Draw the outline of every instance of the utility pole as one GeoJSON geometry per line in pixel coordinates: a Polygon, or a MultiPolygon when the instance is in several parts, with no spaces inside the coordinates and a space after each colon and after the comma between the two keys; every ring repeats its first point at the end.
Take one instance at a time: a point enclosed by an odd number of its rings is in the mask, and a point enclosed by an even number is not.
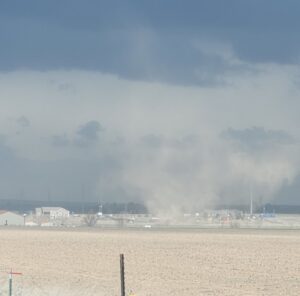
{"type": "Polygon", "coordinates": [[[81,199],[82,207],[81,211],[83,215],[85,212],[85,186],[86,185],[82,184],[81,191],[81,199]]]}
{"type": "Polygon", "coordinates": [[[120,254],[120,271],[121,287],[121,296],[125,296],[125,273],[124,258],[124,254],[120,254]]]}
{"type": "Polygon", "coordinates": [[[250,206],[250,216],[254,215],[253,214],[253,202],[252,197],[251,195],[250,206]]]}
{"type": "Polygon", "coordinates": [[[252,188],[249,190],[251,190],[250,193],[250,215],[252,218],[253,212],[253,199],[252,188]]]}

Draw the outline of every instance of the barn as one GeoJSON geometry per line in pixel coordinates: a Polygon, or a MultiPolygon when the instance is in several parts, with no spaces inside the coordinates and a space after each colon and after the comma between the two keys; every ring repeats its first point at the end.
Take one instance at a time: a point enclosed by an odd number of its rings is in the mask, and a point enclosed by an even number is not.
{"type": "Polygon", "coordinates": [[[0,210],[0,226],[19,226],[24,225],[24,217],[13,212],[2,210],[0,210]]]}

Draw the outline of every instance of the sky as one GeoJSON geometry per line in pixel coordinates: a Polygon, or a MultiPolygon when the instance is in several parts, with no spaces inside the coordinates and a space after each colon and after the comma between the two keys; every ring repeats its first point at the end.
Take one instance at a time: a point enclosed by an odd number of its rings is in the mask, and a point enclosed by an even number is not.
{"type": "Polygon", "coordinates": [[[99,201],[142,201],[151,207],[167,208],[180,206],[203,207],[219,204],[239,204],[248,203],[251,191],[257,203],[299,204],[300,174],[299,88],[300,70],[299,1],[217,0],[114,1],[76,0],[11,1],[0,2],[0,199],[99,201]]]}

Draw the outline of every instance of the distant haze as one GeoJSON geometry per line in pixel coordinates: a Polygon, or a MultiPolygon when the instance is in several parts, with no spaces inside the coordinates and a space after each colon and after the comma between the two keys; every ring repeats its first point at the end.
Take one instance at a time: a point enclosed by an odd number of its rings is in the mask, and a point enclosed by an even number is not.
{"type": "Polygon", "coordinates": [[[79,1],[46,1],[42,3],[9,1],[0,5],[0,36],[1,44],[0,69],[0,199],[20,199],[92,201],[143,201],[151,207],[175,208],[180,206],[205,207],[215,204],[247,204],[251,191],[256,202],[272,202],[282,204],[300,204],[300,145],[299,141],[300,79],[299,55],[300,41],[298,33],[300,6],[296,1],[275,2],[208,1],[115,1],[91,1],[90,5],[79,1]]]}

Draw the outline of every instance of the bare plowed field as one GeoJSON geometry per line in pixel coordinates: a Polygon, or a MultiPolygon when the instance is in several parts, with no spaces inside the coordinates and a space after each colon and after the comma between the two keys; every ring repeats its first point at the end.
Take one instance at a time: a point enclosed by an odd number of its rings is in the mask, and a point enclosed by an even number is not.
{"type": "Polygon", "coordinates": [[[7,271],[11,268],[16,271],[20,271],[24,274],[13,278],[13,295],[68,295],[90,295],[109,296],[120,295],[119,272],[119,254],[124,252],[126,265],[126,291],[133,290],[136,296],[166,296],[233,295],[300,295],[300,231],[248,231],[244,230],[224,231],[128,231],[107,230],[103,231],[74,230],[68,231],[7,229],[0,229],[0,295],[7,295],[8,283],[7,271]]]}

